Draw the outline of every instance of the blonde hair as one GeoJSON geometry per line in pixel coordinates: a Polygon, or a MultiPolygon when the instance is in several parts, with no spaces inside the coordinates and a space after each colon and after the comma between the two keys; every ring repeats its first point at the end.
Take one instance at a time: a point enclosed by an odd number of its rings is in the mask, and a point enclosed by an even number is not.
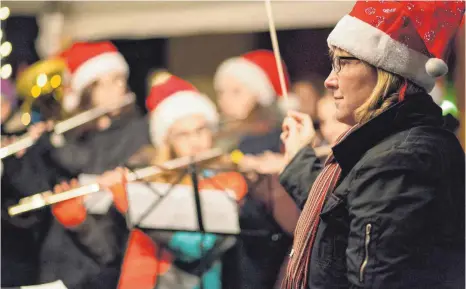
{"type": "MultiPolygon", "coordinates": [[[[407,84],[406,90],[405,94],[410,94],[423,91],[425,90],[410,81],[395,74],[374,66],[366,62],[361,60],[366,65],[375,69],[377,73],[377,82],[371,94],[368,98],[355,112],[355,119],[357,123],[361,124],[365,123],[379,115],[393,105],[399,101],[399,94],[405,83],[407,84]]],[[[329,53],[331,57],[336,53],[345,51],[332,46],[329,53]]]]}

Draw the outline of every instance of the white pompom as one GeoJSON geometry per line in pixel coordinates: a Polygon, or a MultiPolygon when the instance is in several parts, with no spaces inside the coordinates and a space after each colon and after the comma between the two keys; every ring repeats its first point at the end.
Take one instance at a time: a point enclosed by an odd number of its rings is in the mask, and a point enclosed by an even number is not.
{"type": "Polygon", "coordinates": [[[75,94],[70,93],[65,95],[64,94],[63,103],[63,108],[66,112],[70,112],[77,108],[80,102],[80,98],[79,96],[75,94]]]}
{"type": "Polygon", "coordinates": [[[427,73],[431,76],[435,78],[445,75],[448,73],[448,67],[446,63],[441,59],[437,58],[431,58],[426,62],[425,66],[427,73]]]}

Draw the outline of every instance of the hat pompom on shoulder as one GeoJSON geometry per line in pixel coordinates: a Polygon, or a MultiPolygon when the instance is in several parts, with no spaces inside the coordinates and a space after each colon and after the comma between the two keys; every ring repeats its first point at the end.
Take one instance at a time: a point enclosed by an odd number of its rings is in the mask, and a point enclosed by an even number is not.
{"type": "Polygon", "coordinates": [[[448,72],[448,67],[446,63],[441,59],[437,58],[430,58],[426,63],[425,65],[426,71],[429,75],[435,78],[443,76],[447,74],[448,72]]]}

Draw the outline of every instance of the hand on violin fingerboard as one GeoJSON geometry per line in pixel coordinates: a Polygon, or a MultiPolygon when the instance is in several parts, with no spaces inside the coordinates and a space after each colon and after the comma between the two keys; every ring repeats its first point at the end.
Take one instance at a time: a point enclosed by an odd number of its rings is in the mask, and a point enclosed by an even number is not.
{"type": "MultiPolygon", "coordinates": [[[[84,199],[83,196],[71,199],[61,202],[52,205],[52,212],[57,221],[67,228],[72,228],[77,226],[81,224],[85,221],[87,214],[86,209],[84,205],[84,199]]],[[[59,194],[72,189],[79,187],[79,183],[76,179],[72,179],[70,183],[63,182],[59,184],[54,187],[54,194],[59,194]]]]}

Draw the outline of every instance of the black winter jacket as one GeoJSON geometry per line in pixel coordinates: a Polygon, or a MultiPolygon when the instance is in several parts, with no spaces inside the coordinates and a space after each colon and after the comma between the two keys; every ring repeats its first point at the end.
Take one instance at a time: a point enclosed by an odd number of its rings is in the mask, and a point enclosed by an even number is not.
{"type": "MultiPolygon", "coordinates": [[[[405,101],[397,104],[362,126],[333,148],[335,158],[342,168],[342,175],[334,192],[329,194],[323,208],[309,267],[308,288],[316,289],[325,288],[369,288],[373,289],[420,288],[465,288],[465,155],[455,135],[444,129],[441,110],[426,93],[407,96],[405,101]]],[[[310,187],[321,169],[321,165],[310,148],[305,148],[298,153],[280,176],[282,184],[300,207],[304,206],[310,187]]]]}
{"type": "Polygon", "coordinates": [[[32,285],[37,283],[40,244],[46,233],[50,219],[50,216],[47,210],[43,210],[12,217],[8,215],[8,207],[17,204],[20,199],[42,191],[49,190],[56,176],[55,172],[51,173],[42,157],[49,149],[50,145],[45,134],[37,141],[37,143],[26,151],[25,155],[20,158],[13,156],[6,157],[2,161],[4,166],[2,175],[1,186],[1,233],[2,237],[1,244],[1,286],[9,286],[32,285]]]}

